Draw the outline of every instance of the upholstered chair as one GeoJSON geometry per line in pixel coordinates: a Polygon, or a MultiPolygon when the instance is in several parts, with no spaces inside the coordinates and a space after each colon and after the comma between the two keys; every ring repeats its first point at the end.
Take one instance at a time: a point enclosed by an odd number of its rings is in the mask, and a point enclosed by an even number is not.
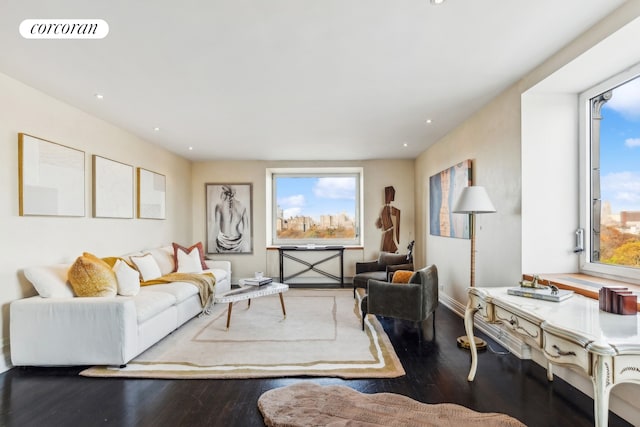
{"type": "Polygon", "coordinates": [[[394,272],[398,270],[413,270],[413,266],[411,254],[397,254],[386,252],[381,252],[377,260],[368,262],[356,262],[356,273],[353,279],[353,287],[354,299],[357,287],[366,289],[369,279],[374,279],[384,281],[390,281],[394,272]]]}
{"type": "Polygon", "coordinates": [[[418,325],[422,331],[422,322],[433,316],[432,323],[435,338],[435,311],[439,303],[438,298],[438,274],[436,265],[430,265],[413,273],[408,283],[394,283],[372,279],[368,283],[368,292],[361,302],[362,318],[362,327],[364,331],[364,322],[366,314],[373,314],[412,321],[418,325]]]}

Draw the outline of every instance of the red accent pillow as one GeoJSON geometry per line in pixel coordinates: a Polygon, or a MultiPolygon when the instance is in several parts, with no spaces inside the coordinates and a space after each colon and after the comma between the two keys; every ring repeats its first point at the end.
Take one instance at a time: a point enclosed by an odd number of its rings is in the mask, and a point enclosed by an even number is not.
{"type": "Polygon", "coordinates": [[[174,250],[174,266],[175,264],[174,272],[177,271],[178,265],[177,250],[181,250],[189,255],[195,248],[199,251],[200,259],[203,270],[208,270],[208,267],[205,262],[204,251],[202,242],[199,242],[193,245],[188,248],[180,245],[174,242],[172,243],[174,250]]]}

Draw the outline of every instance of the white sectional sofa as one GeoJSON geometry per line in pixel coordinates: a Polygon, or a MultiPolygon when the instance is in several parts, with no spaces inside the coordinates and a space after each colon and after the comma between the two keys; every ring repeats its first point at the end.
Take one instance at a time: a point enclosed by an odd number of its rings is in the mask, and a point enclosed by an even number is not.
{"type": "MultiPolygon", "coordinates": [[[[67,279],[68,265],[33,267],[24,270],[25,275],[40,295],[13,301],[10,305],[10,338],[11,360],[14,366],[124,365],[187,321],[203,311],[197,287],[191,283],[181,282],[142,286],[136,296],[93,297],[75,297],[67,279]]],[[[219,294],[230,290],[231,276],[231,265],[229,261],[218,261],[206,260],[206,265],[216,278],[215,293],[219,294]]],[[[173,247],[167,246],[146,251],[154,256],[163,275],[174,271],[173,247]]]]}

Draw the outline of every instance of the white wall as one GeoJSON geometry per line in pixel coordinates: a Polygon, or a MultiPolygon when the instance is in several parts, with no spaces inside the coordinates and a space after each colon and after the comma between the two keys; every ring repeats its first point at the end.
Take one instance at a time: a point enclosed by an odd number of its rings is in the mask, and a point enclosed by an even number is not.
{"type": "Polygon", "coordinates": [[[176,241],[189,241],[191,234],[191,163],[118,128],[48,96],[0,73],[0,195],[0,235],[3,242],[0,259],[0,304],[2,308],[1,325],[4,360],[0,360],[0,371],[8,361],[9,317],[9,302],[35,293],[20,271],[25,267],[34,265],[71,262],[85,250],[100,256],[117,255],[136,250],[158,246],[176,241]],[[21,131],[25,133],[85,151],[85,217],[55,217],[18,216],[18,135],[21,131]],[[167,180],[167,220],[113,219],[92,218],[92,189],[91,157],[94,154],[164,174],[167,180]]]}
{"type": "Polygon", "coordinates": [[[578,167],[579,163],[578,148],[578,104],[577,95],[556,93],[546,93],[526,92],[522,97],[522,271],[529,274],[577,272],[579,255],[573,252],[575,245],[575,231],[579,226],[579,178],[578,167]]]}
{"type": "Polygon", "coordinates": [[[278,271],[278,262],[277,251],[273,250],[266,251],[266,232],[265,228],[266,210],[265,190],[266,188],[266,168],[305,167],[362,167],[364,178],[364,224],[363,228],[364,244],[362,249],[350,249],[345,251],[345,278],[353,275],[356,261],[377,259],[380,248],[381,231],[374,225],[384,203],[384,187],[392,185],[396,191],[393,205],[401,210],[401,222],[400,251],[404,252],[409,242],[414,239],[414,160],[376,160],[352,162],[252,161],[231,161],[222,160],[216,161],[194,163],[192,188],[193,208],[192,218],[193,226],[192,241],[206,241],[206,228],[205,183],[253,183],[253,225],[254,249],[253,254],[237,255],[224,254],[220,255],[210,254],[211,258],[231,259],[234,284],[240,278],[253,275],[253,271],[264,271],[274,277],[278,271]]]}
{"type": "Polygon", "coordinates": [[[421,251],[416,253],[423,264],[437,264],[441,288],[440,294],[466,304],[470,272],[470,241],[429,235],[429,177],[465,159],[472,159],[473,183],[485,187],[496,208],[497,213],[476,215],[476,286],[503,286],[516,283],[520,275],[521,250],[520,243],[521,228],[520,211],[521,178],[520,173],[520,119],[519,92],[512,88],[501,95],[459,127],[419,156],[416,162],[416,209],[418,221],[416,227],[418,248],[426,248],[426,253],[421,251]]]}
{"type": "MultiPolygon", "coordinates": [[[[633,0],[628,2],[495,98],[458,127],[419,156],[416,163],[416,229],[418,248],[427,247],[426,253],[419,252],[415,255],[425,263],[436,263],[442,280],[441,300],[461,314],[467,299],[466,288],[469,282],[469,241],[430,236],[428,228],[429,200],[428,177],[467,158],[474,159],[474,183],[485,186],[497,209],[497,213],[478,216],[476,271],[476,286],[515,285],[523,273],[568,272],[577,271],[578,259],[572,252],[578,220],[578,152],[577,93],[631,64],[640,61],[640,48],[637,42],[624,49],[610,41],[614,39],[638,39],[638,25],[632,30],[629,23],[639,24],[640,1],[633,0]],[[584,58],[593,51],[601,55],[596,58],[584,58]]],[[[640,410],[637,399],[637,385],[623,385],[613,389],[610,408],[636,426],[640,422],[640,410]]],[[[591,396],[590,381],[583,375],[567,369],[558,369],[556,373],[591,396]]],[[[534,353],[533,358],[541,364],[546,360],[540,353],[534,353]]]]}

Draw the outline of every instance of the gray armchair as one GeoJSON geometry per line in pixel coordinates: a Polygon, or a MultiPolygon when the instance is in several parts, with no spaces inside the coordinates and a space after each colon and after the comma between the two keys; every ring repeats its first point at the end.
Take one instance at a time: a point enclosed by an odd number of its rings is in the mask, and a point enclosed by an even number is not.
{"type": "Polygon", "coordinates": [[[357,288],[362,288],[366,289],[369,279],[374,279],[382,281],[390,281],[394,272],[398,270],[413,270],[413,266],[411,254],[397,254],[386,252],[381,252],[377,261],[365,262],[356,262],[356,274],[353,278],[353,293],[355,299],[355,293],[357,288]]]}
{"type": "Polygon", "coordinates": [[[368,295],[361,301],[362,319],[362,327],[364,331],[364,322],[366,314],[372,314],[408,320],[418,323],[427,319],[433,314],[433,328],[435,337],[435,311],[439,303],[438,298],[438,273],[435,265],[431,265],[415,272],[407,284],[392,283],[371,279],[368,283],[368,295]]]}

